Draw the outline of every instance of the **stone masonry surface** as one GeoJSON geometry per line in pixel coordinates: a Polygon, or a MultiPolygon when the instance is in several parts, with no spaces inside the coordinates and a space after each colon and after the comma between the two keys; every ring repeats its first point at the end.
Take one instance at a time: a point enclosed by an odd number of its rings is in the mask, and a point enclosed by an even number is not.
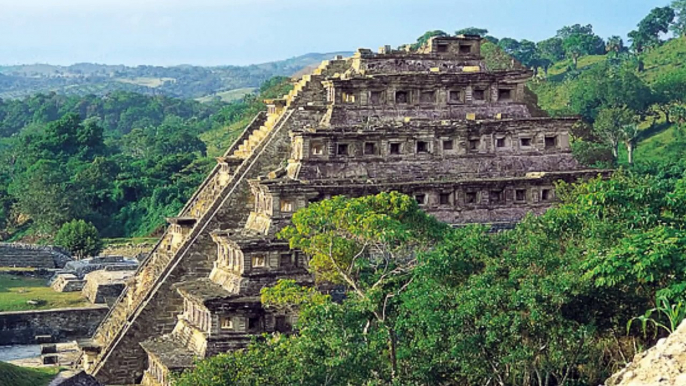
{"type": "Polygon", "coordinates": [[[70,254],[66,251],[57,247],[14,243],[0,243],[0,267],[26,267],[51,269],[64,267],[66,263],[72,260],[70,254]]]}
{"type": "Polygon", "coordinates": [[[95,306],[93,307],[32,311],[0,312],[0,345],[29,344],[36,344],[35,336],[48,335],[55,342],[64,342],[72,340],[85,338],[91,336],[108,311],[106,306],[95,306]]]}

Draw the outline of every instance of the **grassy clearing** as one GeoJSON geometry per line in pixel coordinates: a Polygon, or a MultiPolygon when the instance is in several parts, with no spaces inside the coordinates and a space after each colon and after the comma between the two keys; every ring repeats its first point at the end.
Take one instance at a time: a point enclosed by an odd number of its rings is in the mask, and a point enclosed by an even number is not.
{"type": "Polygon", "coordinates": [[[232,143],[232,142],[236,140],[254,117],[248,117],[227,127],[223,127],[202,133],[199,137],[206,144],[208,156],[213,157],[221,156],[232,143]]]}
{"type": "Polygon", "coordinates": [[[168,82],[173,82],[176,80],[173,78],[164,78],[142,77],[132,78],[134,79],[125,78],[121,78],[115,79],[119,82],[143,86],[152,88],[156,88],[161,86],[168,82]]]}
{"type": "Polygon", "coordinates": [[[217,93],[198,98],[196,98],[196,101],[203,103],[211,102],[214,98],[219,97],[221,101],[226,102],[231,102],[236,101],[242,99],[246,95],[253,93],[257,88],[240,88],[226,91],[218,92],[217,93]]]}
{"type": "Polygon", "coordinates": [[[60,293],[47,286],[45,279],[35,278],[26,278],[4,274],[0,274],[0,312],[9,311],[40,310],[58,308],[85,307],[91,305],[82,297],[80,292],[70,292],[60,293]],[[36,300],[42,304],[34,306],[26,303],[30,300],[36,300]]]}
{"type": "Polygon", "coordinates": [[[28,368],[16,366],[8,363],[0,362],[0,386],[44,386],[49,384],[59,371],[59,368],[55,367],[45,368],[28,368]]]}

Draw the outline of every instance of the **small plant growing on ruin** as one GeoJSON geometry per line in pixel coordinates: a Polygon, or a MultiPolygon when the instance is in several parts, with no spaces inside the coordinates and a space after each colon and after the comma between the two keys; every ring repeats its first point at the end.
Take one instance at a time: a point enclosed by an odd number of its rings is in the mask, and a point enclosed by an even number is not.
{"type": "Polygon", "coordinates": [[[644,315],[638,316],[631,319],[627,324],[627,332],[628,334],[634,321],[640,321],[644,338],[647,334],[648,325],[651,324],[654,328],[654,337],[656,337],[660,329],[664,330],[669,334],[673,333],[676,329],[686,317],[686,308],[682,300],[674,304],[666,297],[659,297],[657,307],[647,310],[644,315]],[[666,323],[662,322],[662,317],[666,318],[666,323]],[[652,317],[655,313],[656,317],[652,317]]]}
{"type": "Polygon", "coordinates": [[[99,236],[98,231],[93,224],[85,222],[84,220],[74,220],[64,224],[60,229],[55,237],[55,244],[65,248],[74,256],[79,259],[89,256],[94,256],[101,252],[103,247],[103,243],[99,236]]]}

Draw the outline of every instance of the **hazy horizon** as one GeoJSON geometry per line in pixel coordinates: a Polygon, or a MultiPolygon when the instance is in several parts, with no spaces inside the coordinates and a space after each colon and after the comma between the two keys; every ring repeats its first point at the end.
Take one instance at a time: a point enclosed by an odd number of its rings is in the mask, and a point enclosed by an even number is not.
{"type": "Polygon", "coordinates": [[[516,1],[512,0],[484,0],[479,2],[460,0],[394,0],[348,0],[345,4],[310,0],[292,0],[288,2],[272,0],[148,0],[142,3],[132,0],[102,0],[98,2],[83,0],[63,0],[58,3],[47,0],[0,0],[0,65],[40,64],[63,65],[86,63],[135,66],[140,65],[174,66],[179,65],[213,66],[257,64],[285,59],[311,53],[353,51],[359,47],[374,49],[385,44],[396,46],[412,42],[427,30],[441,29],[450,33],[461,28],[473,26],[487,28],[493,36],[537,41],[553,36],[561,26],[579,23],[593,25],[600,36],[625,35],[654,7],[668,5],[671,1],[659,0],[560,0],[553,3],[547,0],[516,1]]]}

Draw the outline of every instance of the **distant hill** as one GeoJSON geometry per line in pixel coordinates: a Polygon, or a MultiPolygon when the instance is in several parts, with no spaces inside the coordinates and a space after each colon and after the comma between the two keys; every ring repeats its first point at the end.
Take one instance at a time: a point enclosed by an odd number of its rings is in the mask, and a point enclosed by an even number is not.
{"type": "Polygon", "coordinates": [[[38,93],[54,92],[69,95],[85,95],[89,94],[102,95],[115,91],[129,91],[151,95],[163,95],[181,98],[192,98],[207,101],[216,97],[225,100],[230,100],[260,86],[266,80],[274,76],[292,76],[303,69],[338,55],[350,56],[353,52],[334,52],[330,53],[311,53],[284,60],[245,66],[228,66],[208,67],[185,65],[168,67],[143,65],[134,67],[119,65],[105,65],[89,63],[82,63],[66,66],[39,64],[8,66],[0,66],[0,99],[15,99],[38,93]]]}

